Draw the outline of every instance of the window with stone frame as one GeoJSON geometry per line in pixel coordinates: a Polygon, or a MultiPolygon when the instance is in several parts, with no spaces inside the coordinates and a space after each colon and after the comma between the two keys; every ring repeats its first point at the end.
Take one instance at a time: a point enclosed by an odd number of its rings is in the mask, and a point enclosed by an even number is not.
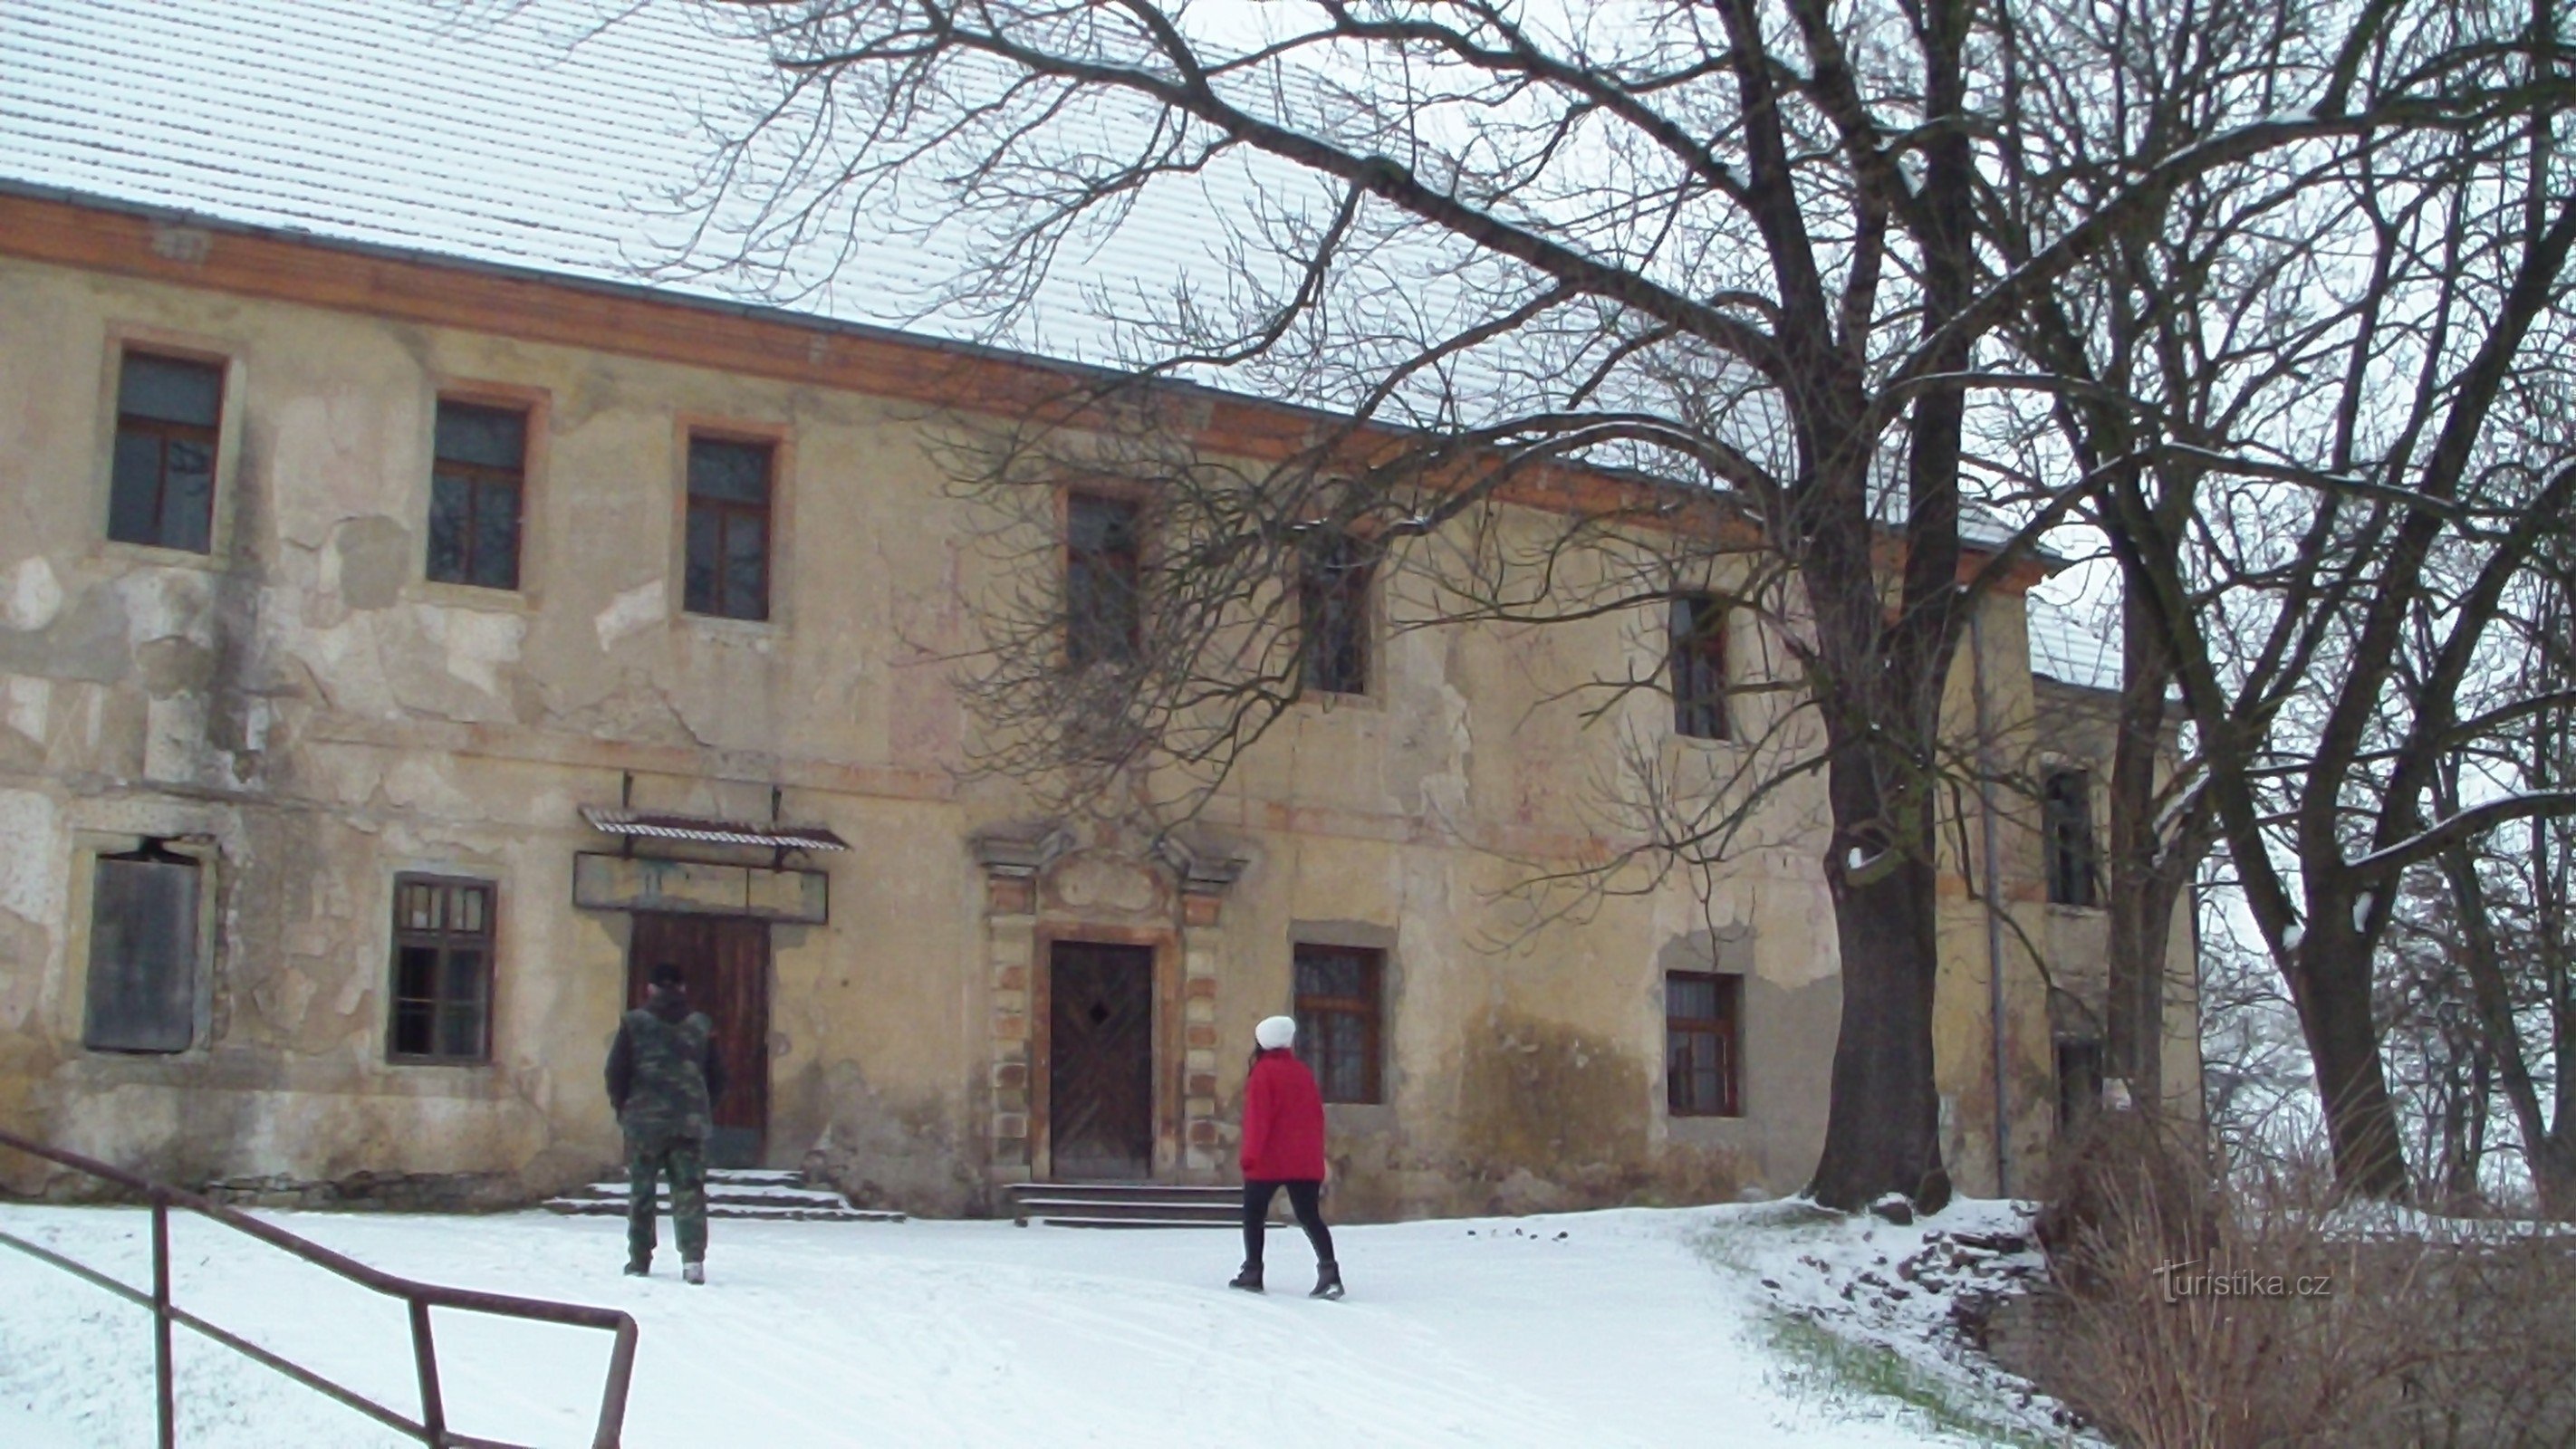
{"type": "Polygon", "coordinates": [[[194,1044],[201,969],[200,860],[170,851],[159,841],[148,841],[135,851],[95,857],[92,878],[92,903],[83,1042],[89,1050],[165,1054],[185,1051],[194,1044]]]}
{"type": "Polygon", "coordinates": [[[1731,738],[1727,638],[1730,609],[1727,599],[1709,595],[1691,595],[1672,599],[1669,611],[1669,664],[1676,733],[1689,738],[1724,740],[1731,738]]]}
{"type": "Polygon", "coordinates": [[[1672,1116],[1741,1116],[1741,1032],[1742,977],[1734,974],[1676,971],[1665,974],[1665,995],[1667,1038],[1667,1107],[1672,1116]]]}
{"type": "Polygon", "coordinates": [[[691,614],[760,622],[769,618],[773,535],[773,445],[766,442],[692,435],[688,442],[686,528],[683,608],[691,614]]]}
{"type": "Polygon", "coordinates": [[[1370,588],[1374,569],[1361,542],[1345,534],[1335,534],[1305,557],[1299,584],[1300,663],[1302,689],[1315,693],[1358,695],[1368,693],[1370,665],[1370,588]]]}
{"type": "Polygon", "coordinates": [[[113,448],[107,537],[115,541],[200,553],[210,553],[224,383],[220,364],[128,349],[120,360],[116,430],[113,448]]]}
{"type": "Polygon", "coordinates": [[[1382,1061],[1384,962],[1382,951],[1366,948],[1301,944],[1294,947],[1296,1053],[1314,1073],[1325,1102],[1376,1103],[1384,1101],[1382,1061]]]}
{"type": "Polygon", "coordinates": [[[2098,903],[2097,876],[2090,774],[2080,770],[2055,770],[2044,779],[2042,806],[2047,897],[2052,904],[2092,908],[2098,903]]]}
{"type": "Polygon", "coordinates": [[[1142,651],[1141,508],[1135,501],[1077,490],[1066,498],[1065,590],[1068,662],[1076,668],[1103,663],[1132,663],[1142,651]]]}
{"type": "Polygon", "coordinates": [[[528,414],[524,410],[441,399],[436,407],[426,575],[430,580],[514,591],[519,585],[528,414]]]}
{"type": "Polygon", "coordinates": [[[494,887],[489,881],[404,873],[395,879],[388,1057],[395,1062],[471,1064],[489,1060],[495,934],[494,887]]]}

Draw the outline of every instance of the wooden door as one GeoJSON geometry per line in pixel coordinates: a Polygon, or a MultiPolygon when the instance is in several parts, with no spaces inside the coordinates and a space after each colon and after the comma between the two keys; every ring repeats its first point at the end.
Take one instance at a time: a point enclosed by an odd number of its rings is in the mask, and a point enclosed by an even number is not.
{"type": "Polygon", "coordinates": [[[679,965],[686,979],[692,1009],[709,1015],[728,1086],[714,1108],[714,1129],[707,1146],[708,1164],[719,1167],[763,1166],[769,1091],[769,931],[766,922],[738,917],[636,913],[629,951],[629,1005],[642,1005],[651,968],[665,961],[679,965]]]}
{"type": "Polygon", "coordinates": [[[1056,1179],[1142,1181],[1151,1177],[1153,1138],[1153,951],[1145,947],[1059,942],[1051,948],[1048,1101],[1051,1170],[1056,1179]]]}

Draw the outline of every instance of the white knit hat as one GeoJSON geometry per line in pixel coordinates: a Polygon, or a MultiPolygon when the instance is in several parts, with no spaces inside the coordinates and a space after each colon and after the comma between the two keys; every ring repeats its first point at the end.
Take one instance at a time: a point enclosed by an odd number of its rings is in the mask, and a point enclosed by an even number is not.
{"type": "Polygon", "coordinates": [[[1256,1025],[1254,1035],[1257,1045],[1264,1050],[1275,1050],[1290,1047],[1294,1040],[1296,1027],[1294,1018],[1283,1015],[1276,1015],[1264,1019],[1256,1025]]]}

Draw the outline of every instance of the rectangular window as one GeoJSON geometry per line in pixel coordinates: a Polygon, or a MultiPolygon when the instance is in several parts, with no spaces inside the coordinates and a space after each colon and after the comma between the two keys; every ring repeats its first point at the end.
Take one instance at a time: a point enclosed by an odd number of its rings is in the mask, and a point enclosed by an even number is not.
{"type": "Polygon", "coordinates": [[[2055,1044],[2058,1090],[2058,1122],[2061,1130],[2071,1130],[2089,1120],[2099,1108],[2103,1086],[2103,1050],[2100,1041],[2091,1039],[2061,1039],[2055,1044]]]}
{"type": "Polygon", "coordinates": [[[1739,975],[1692,972],[1668,972],[1666,978],[1668,1111],[1675,1116],[1741,1116],[1740,1014],[1743,981],[1739,975]]]}
{"type": "Polygon", "coordinates": [[[1132,662],[1142,650],[1140,507],[1131,501],[1075,492],[1067,500],[1066,604],[1068,660],[1073,666],[1132,662]]]}
{"type": "Polygon", "coordinates": [[[1296,1051],[1315,1075],[1325,1102],[1375,1103],[1383,1100],[1381,1058],[1383,955],[1377,950],[1300,944],[1294,948],[1296,1051]]]}
{"type": "Polygon", "coordinates": [[[1685,737],[1718,740],[1730,739],[1726,637],[1729,611],[1725,600],[1710,596],[1687,596],[1671,600],[1669,620],[1670,675],[1677,733],[1685,737]]]}
{"type": "Polygon", "coordinates": [[[472,1063],[488,1060],[494,934],[493,887],[487,882],[408,874],[396,878],[395,889],[389,1058],[423,1062],[472,1063]]]}
{"type": "Polygon", "coordinates": [[[527,422],[524,411],[440,399],[436,409],[433,473],[426,575],[431,580],[507,590],[518,588],[527,422]]]}
{"type": "Polygon", "coordinates": [[[1338,534],[1305,561],[1300,581],[1301,669],[1302,688],[1313,693],[1366,694],[1369,670],[1369,591],[1372,569],[1358,541],[1338,534]]]}
{"type": "Polygon", "coordinates": [[[215,364],[129,350],[120,362],[117,425],[112,463],[108,534],[112,540],[203,553],[210,551],[223,379],[222,367],[215,364]]]}
{"type": "Polygon", "coordinates": [[[2096,876],[2089,773],[2063,770],[2049,773],[2043,787],[2043,821],[2048,897],[2052,904],[2090,907],[2096,904],[2096,876]]]}
{"type": "Polygon", "coordinates": [[[200,863],[150,842],[134,853],[100,856],[95,860],[84,1044],[92,1050],[174,1054],[192,1046],[198,993],[200,863]]]}
{"type": "Polygon", "coordinates": [[[767,443],[694,437],[689,440],[684,608],[693,614],[762,621],[769,617],[769,575],[773,446],[767,443]]]}

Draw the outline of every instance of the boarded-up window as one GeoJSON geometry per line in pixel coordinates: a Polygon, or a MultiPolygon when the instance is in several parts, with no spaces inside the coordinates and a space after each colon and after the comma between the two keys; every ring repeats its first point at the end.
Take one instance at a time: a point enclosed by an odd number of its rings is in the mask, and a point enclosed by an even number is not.
{"type": "Polygon", "coordinates": [[[1672,1115],[1741,1116],[1740,1022],[1742,977],[1736,975],[1695,972],[1669,972],[1666,977],[1668,1110],[1672,1115]]]}
{"type": "Polygon", "coordinates": [[[1296,1052],[1315,1074],[1325,1102],[1373,1103],[1383,1101],[1381,1067],[1383,956],[1377,950],[1300,944],[1294,950],[1296,1052]]]}
{"type": "Polygon", "coordinates": [[[95,862],[84,1043],[93,1050],[162,1053],[186,1051],[193,1043],[198,992],[200,866],[195,860],[149,845],[131,854],[99,856],[95,862]]]}
{"type": "Polygon", "coordinates": [[[2089,774],[2081,771],[2056,771],[2047,776],[2042,790],[2048,898],[2053,904],[2090,907],[2096,903],[2096,877],[2089,774]]]}
{"type": "Polygon", "coordinates": [[[120,364],[117,425],[112,463],[108,535],[113,540],[202,553],[210,551],[223,370],[212,363],[127,351],[120,364]]]}
{"type": "Polygon", "coordinates": [[[1141,651],[1140,508],[1132,501],[1075,492],[1067,500],[1066,598],[1068,662],[1077,667],[1104,662],[1132,662],[1141,651]]]}
{"type": "Polygon", "coordinates": [[[1719,740],[1730,738],[1726,636],[1729,611],[1723,599],[1707,596],[1687,596],[1671,601],[1669,621],[1670,669],[1676,732],[1685,737],[1719,740]]]}
{"type": "Polygon", "coordinates": [[[518,588],[527,416],[523,411],[443,400],[437,403],[427,573],[432,580],[509,590],[518,588]]]}
{"type": "Polygon", "coordinates": [[[689,442],[684,607],[690,613],[748,620],[769,618],[769,592],[773,447],[767,443],[694,437],[689,442]]]}
{"type": "Polygon", "coordinates": [[[1313,693],[1366,694],[1369,674],[1369,587],[1372,570],[1365,552],[1359,542],[1338,534],[1305,561],[1300,584],[1300,604],[1302,688],[1313,693]]]}
{"type": "Polygon", "coordinates": [[[405,874],[396,879],[389,1054],[393,1059],[432,1062],[480,1062],[488,1058],[494,928],[493,887],[487,882],[405,874]]]}

